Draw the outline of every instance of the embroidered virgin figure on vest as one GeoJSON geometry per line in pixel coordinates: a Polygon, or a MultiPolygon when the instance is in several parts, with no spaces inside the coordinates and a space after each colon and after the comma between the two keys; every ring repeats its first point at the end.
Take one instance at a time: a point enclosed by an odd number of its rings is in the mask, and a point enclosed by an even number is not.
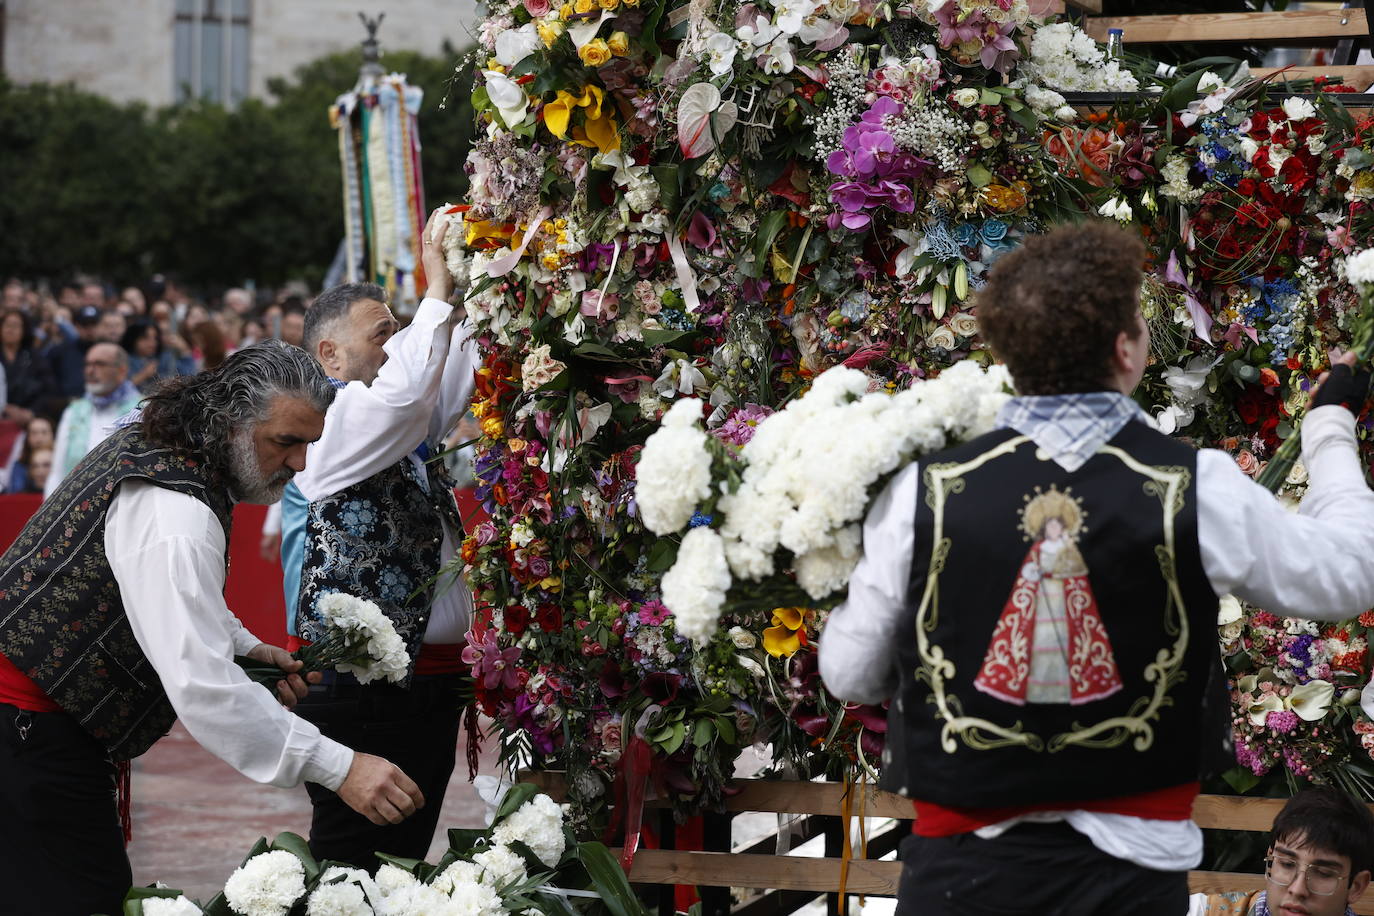
{"type": "Polygon", "coordinates": [[[1079,705],[1110,696],[1123,687],[1109,638],[1101,619],[1077,539],[1083,533],[1084,510],[1070,493],[1051,486],[1049,491],[1026,497],[1026,506],[1020,511],[1021,525],[1032,544],[1022,564],[1011,593],[996,624],[986,656],[974,684],[978,690],[1011,704],[1060,704],[1079,705]]]}

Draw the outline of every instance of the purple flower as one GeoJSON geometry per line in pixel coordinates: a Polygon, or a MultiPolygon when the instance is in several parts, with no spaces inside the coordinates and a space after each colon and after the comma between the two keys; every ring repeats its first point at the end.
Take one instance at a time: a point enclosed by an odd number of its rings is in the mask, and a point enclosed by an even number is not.
{"type": "Polygon", "coordinates": [[[870,188],[861,182],[850,182],[838,182],[831,185],[829,189],[833,199],[842,209],[850,213],[856,213],[862,211],[869,202],[870,188]]]}
{"type": "Polygon", "coordinates": [[[664,623],[670,615],[668,609],[660,601],[652,600],[642,604],[638,612],[639,621],[644,624],[658,626],[664,623]]]}
{"type": "Polygon", "coordinates": [[[463,662],[470,665],[472,677],[482,681],[485,688],[489,690],[500,688],[512,690],[519,686],[518,670],[515,666],[522,651],[517,647],[502,649],[499,645],[497,632],[493,629],[488,629],[480,642],[469,642],[461,652],[463,662]]]}
{"type": "Polygon", "coordinates": [[[752,403],[733,412],[723,424],[711,433],[718,439],[741,447],[751,440],[759,423],[773,412],[769,407],[752,403]]]}
{"type": "Polygon", "coordinates": [[[1289,734],[1296,730],[1300,723],[1298,715],[1290,710],[1275,710],[1268,713],[1265,720],[1266,727],[1272,732],[1279,734],[1289,734]]]}

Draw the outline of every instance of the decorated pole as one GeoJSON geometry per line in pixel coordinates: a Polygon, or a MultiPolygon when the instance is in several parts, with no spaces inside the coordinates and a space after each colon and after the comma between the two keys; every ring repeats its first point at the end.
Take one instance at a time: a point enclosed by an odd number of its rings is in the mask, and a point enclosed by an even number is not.
{"type": "Polygon", "coordinates": [[[386,74],[380,63],[380,49],[376,34],[385,14],[371,20],[358,14],[369,34],[362,44],[363,62],[355,88],[339,96],[329,110],[331,124],[337,132],[342,176],[345,231],[344,278],[350,282],[374,282],[386,288],[394,306],[403,313],[413,311],[425,279],[420,275],[420,237],[425,217],[418,116],[424,90],[408,84],[404,74],[386,74]]]}

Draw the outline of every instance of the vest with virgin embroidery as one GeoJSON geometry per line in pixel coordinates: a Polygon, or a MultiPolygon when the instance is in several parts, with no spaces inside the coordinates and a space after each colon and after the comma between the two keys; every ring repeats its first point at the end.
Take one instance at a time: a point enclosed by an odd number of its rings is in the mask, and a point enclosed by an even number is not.
{"type": "Polygon", "coordinates": [[[337,591],[373,601],[384,612],[407,645],[413,669],[428,622],[434,594],[434,581],[440,570],[443,524],[446,519],[456,534],[463,531],[451,480],[440,460],[425,463],[427,491],[409,455],[379,473],[331,495],[310,502],[306,513],[304,546],[295,631],[304,641],[317,641],[321,635],[316,603],[321,596],[337,591]]]}
{"type": "Polygon", "coordinates": [[[946,806],[997,807],[1063,803],[1135,794],[1197,780],[1203,743],[1203,695],[1210,673],[1219,663],[1215,632],[1218,601],[1202,568],[1197,533],[1195,450],[1131,421],[1080,468],[1068,473],[1021,433],[1004,429],[921,461],[908,615],[897,635],[900,685],[890,708],[882,787],[910,797],[946,806]]]}
{"type": "Polygon", "coordinates": [[[115,578],[105,554],[105,520],[115,488],[124,480],[141,479],[193,497],[209,506],[223,526],[228,544],[232,506],[223,488],[212,484],[202,463],[195,456],[147,445],[137,424],[114,433],[87,455],[44,503],[0,561],[0,652],[109,750],[114,760],[130,759],[141,754],[168,731],[176,718],[158,677],[133,635],[115,578]]]}

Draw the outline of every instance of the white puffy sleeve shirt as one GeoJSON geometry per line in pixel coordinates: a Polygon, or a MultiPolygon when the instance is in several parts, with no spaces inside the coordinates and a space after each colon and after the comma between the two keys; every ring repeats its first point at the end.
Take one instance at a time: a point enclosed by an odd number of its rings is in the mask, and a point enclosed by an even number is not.
{"type": "Polygon", "coordinates": [[[354,751],[322,735],[316,726],[279,705],[274,693],[251,681],[232,659],[261,644],[228,609],[223,596],[226,574],[224,530],[210,508],[195,498],[145,481],[129,480],[118,486],[106,518],[105,547],[136,640],[156,672],[177,715],[198,743],[246,776],[261,783],[288,788],[307,780],[337,791],[352,764],[354,751]]]}

